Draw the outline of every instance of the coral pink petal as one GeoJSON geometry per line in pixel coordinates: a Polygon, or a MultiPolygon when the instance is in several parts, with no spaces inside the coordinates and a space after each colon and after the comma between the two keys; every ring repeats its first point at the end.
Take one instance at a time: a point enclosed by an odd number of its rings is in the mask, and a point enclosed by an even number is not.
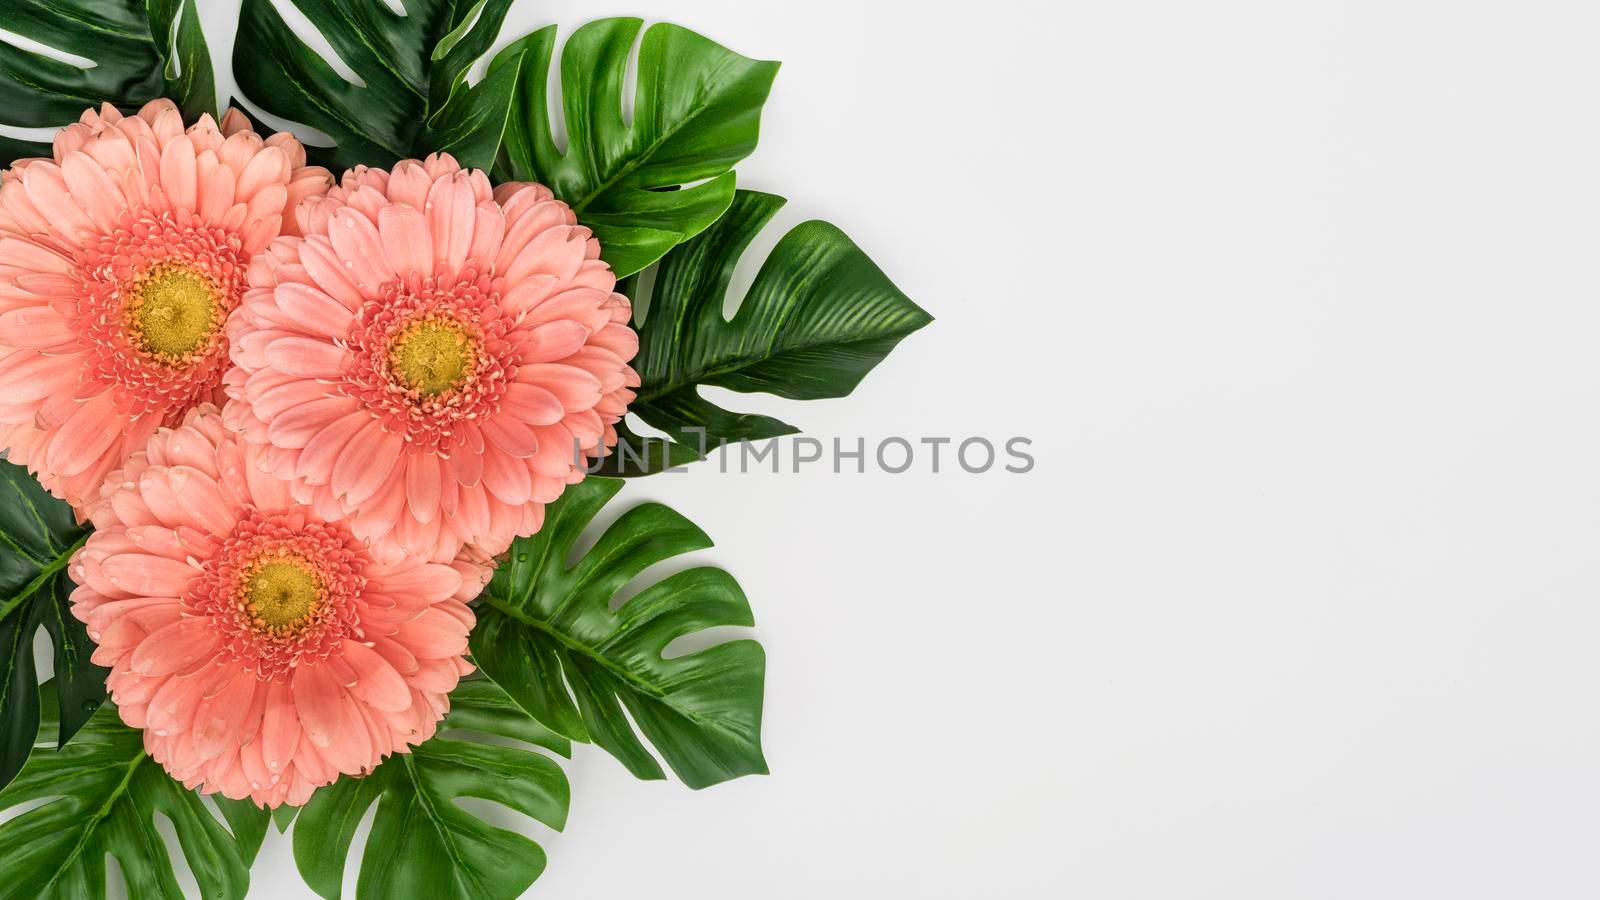
{"type": "Polygon", "coordinates": [[[341,731],[344,719],[343,705],[346,699],[344,688],[334,677],[327,665],[312,665],[296,669],[292,682],[294,706],[305,734],[316,747],[325,749],[331,746],[341,731]]]}
{"type": "Polygon", "coordinates": [[[356,284],[364,293],[374,294],[386,283],[394,279],[396,274],[386,254],[380,235],[371,220],[361,213],[348,209],[342,209],[333,214],[329,227],[329,236],[335,250],[352,275],[356,284]]]}
{"type": "Polygon", "coordinates": [[[584,475],[582,455],[603,455],[639,381],[627,364],[638,345],[627,325],[632,313],[592,234],[548,189],[528,184],[493,190],[487,177],[442,155],[398,163],[392,172],[358,166],[325,195],[302,205],[297,220],[302,235],[279,240],[266,261],[252,268],[252,293],[227,326],[241,375],[228,378],[229,418],[251,444],[267,448],[266,465],[294,481],[293,496],[320,515],[346,514],[382,563],[416,556],[443,563],[464,552],[496,552],[543,521],[542,506],[584,475]],[[347,397],[351,408],[326,402],[347,397]]]}
{"type": "Polygon", "coordinates": [[[378,222],[385,250],[398,275],[432,275],[434,270],[434,248],[427,218],[422,212],[409,206],[391,204],[380,212],[378,222]]]}
{"type": "Polygon", "coordinates": [[[148,676],[168,675],[182,670],[214,653],[219,643],[215,629],[208,620],[196,618],[183,620],[161,629],[140,643],[129,661],[130,668],[139,675],[148,676]]]}
{"type": "Polygon", "coordinates": [[[251,253],[277,237],[291,181],[300,185],[302,199],[327,188],[326,173],[286,164],[304,154],[292,136],[282,135],[272,150],[241,127],[232,153],[208,116],[185,129],[181,112],[169,102],[156,102],[134,117],[123,117],[109,107],[87,111],[53,141],[51,159],[18,160],[0,183],[0,293],[0,370],[27,366],[26,388],[0,391],[0,424],[8,425],[1,448],[11,461],[26,465],[52,493],[70,502],[82,518],[94,517],[104,478],[162,424],[173,425],[200,404],[217,398],[230,353],[225,321],[243,299],[251,253]],[[255,204],[248,209],[233,202],[242,183],[255,204]]]}
{"type": "Polygon", "coordinates": [[[466,651],[467,631],[460,622],[446,614],[430,608],[422,616],[398,626],[396,637],[422,659],[437,659],[457,656],[466,651]]]}
{"type": "Polygon", "coordinates": [[[266,347],[266,360],[285,374],[308,378],[337,378],[346,366],[346,356],[335,346],[310,338],[286,337],[274,341],[266,347]]]}
{"type": "Polygon", "coordinates": [[[119,436],[113,402],[109,392],[80,403],[55,432],[45,462],[53,474],[59,477],[68,477],[79,474],[91,467],[119,436]]]}
{"type": "Polygon", "coordinates": [[[566,412],[558,398],[548,390],[535,384],[512,383],[507,385],[500,412],[528,425],[548,425],[560,421],[566,412]]]}
{"type": "Polygon", "coordinates": [[[219,756],[231,746],[237,746],[238,735],[253,706],[256,690],[264,688],[251,673],[239,668],[216,695],[204,698],[196,711],[194,721],[194,744],[196,752],[208,758],[219,756]]]}
{"type": "Polygon", "coordinates": [[[359,699],[363,700],[375,709],[396,712],[409,708],[411,701],[410,691],[394,667],[373,649],[355,641],[347,640],[344,645],[344,659],[355,671],[357,682],[350,690],[359,699]]]}
{"type": "Polygon", "coordinates": [[[140,553],[123,553],[105,557],[100,563],[100,568],[112,584],[125,591],[140,595],[177,598],[199,571],[182,561],[140,553]]]}
{"type": "Polygon", "coordinates": [[[267,700],[260,735],[262,743],[262,755],[267,768],[274,772],[281,771],[291,757],[301,738],[300,720],[295,708],[292,689],[281,683],[269,683],[267,687],[267,700]]]}
{"type": "Polygon", "coordinates": [[[427,523],[438,515],[442,482],[441,464],[439,460],[429,455],[419,454],[409,457],[405,482],[408,504],[412,515],[418,522],[427,523]]]}
{"type": "Polygon", "coordinates": [[[359,503],[372,495],[389,476],[397,462],[403,443],[402,435],[386,432],[383,421],[374,419],[355,435],[341,453],[333,468],[331,485],[335,496],[349,498],[352,503],[359,503]]]}
{"type": "MultiPolygon", "coordinates": [[[[296,487],[270,472],[272,449],[249,443],[209,404],[191,409],[175,427],[157,429],[110,479],[91,534],[68,565],[78,583],[69,601],[97,644],[92,658],[112,671],[106,684],[126,723],[146,729],[146,751],[178,781],[200,790],[270,806],[304,799],[342,774],[367,775],[392,753],[403,753],[433,734],[456,682],[470,667],[461,659],[471,618],[460,598],[487,579],[483,565],[464,555],[438,564],[403,559],[381,565],[336,505],[325,518],[319,507],[292,503],[296,487]]],[[[406,504],[405,472],[396,463],[378,491],[386,510],[406,504]]]]}

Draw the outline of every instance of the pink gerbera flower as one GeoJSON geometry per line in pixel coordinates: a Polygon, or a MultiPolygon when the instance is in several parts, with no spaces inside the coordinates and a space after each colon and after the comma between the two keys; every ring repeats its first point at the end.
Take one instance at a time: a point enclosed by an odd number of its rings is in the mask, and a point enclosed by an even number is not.
{"type": "Polygon", "coordinates": [[[69,565],[78,586],[71,595],[72,609],[97,645],[92,660],[113,670],[106,683],[125,723],[144,731],[145,750],[185,785],[268,806],[304,804],[314,789],[344,775],[365,775],[385,757],[428,739],[448,706],[447,695],[471,666],[462,659],[474,618],[466,603],[487,581],[488,568],[462,558],[448,565],[412,558],[380,566],[344,523],[328,520],[294,503],[284,482],[265,472],[253,457],[261,453],[226,428],[213,406],[191,409],[179,428],[163,428],[106,481],[93,517],[96,529],[69,565]]]}
{"type": "Polygon", "coordinates": [[[481,171],[466,171],[445,155],[398,163],[391,173],[358,166],[327,194],[296,209],[304,239],[280,239],[249,270],[251,289],[227,326],[237,367],[227,375],[227,423],[269,451],[263,456],[273,473],[295,481],[296,497],[326,516],[352,512],[355,530],[384,561],[410,554],[448,561],[466,544],[492,556],[541,526],[544,506],[585,475],[580,459],[616,442],[615,425],[632,399],[639,379],[627,363],[638,350],[628,299],[614,292],[615,278],[590,231],[577,225],[573,212],[539,184],[507,184],[493,190],[481,171]]]}
{"type": "Polygon", "coordinates": [[[286,132],[260,139],[236,110],[219,127],[208,115],[186,130],[172,101],[157,100],[130,118],[108,105],[57,133],[52,158],[19,160],[5,173],[0,193],[0,445],[37,475],[46,488],[78,507],[97,494],[101,480],[163,424],[176,424],[188,408],[216,394],[227,358],[223,324],[244,291],[246,263],[284,228],[286,210],[332,183],[325,169],[305,166],[304,148],[286,132]]]}

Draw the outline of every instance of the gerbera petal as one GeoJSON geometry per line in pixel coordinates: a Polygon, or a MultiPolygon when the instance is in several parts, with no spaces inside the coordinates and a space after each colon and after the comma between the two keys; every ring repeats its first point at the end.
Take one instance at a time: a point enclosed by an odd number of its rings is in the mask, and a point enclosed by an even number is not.
{"type": "Polygon", "coordinates": [[[265,356],[268,363],[285,373],[308,378],[336,378],[347,368],[349,361],[346,353],[336,345],[309,338],[293,337],[282,337],[267,345],[265,356]]]}
{"type": "Polygon", "coordinates": [[[262,755],[267,768],[274,772],[281,771],[289,761],[295,748],[299,744],[301,733],[300,722],[295,707],[292,689],[284,683],[271,683],[267,688],[267,700],[260,734],[262,743],[262,755]]]}
{"type": "Polygon", "coordinates": [[[383,247],[381,237],[371,220],[359,213],[348,209],[339,209],[331,218],[328,235],[341,261],[345,263],[357,286],[367,293],[375,293],[382,285],[395,278],[395,272],[383,247]]]}
{"type": "Polygon", "coordinates": [[[357,504],[369,497],[389,476],[398,460],[403,443],[403,436],[386,431],[383,421],[374,419],[361,429],[340,454],[333,468],[331,486],[335,495],[348,498],[351,503],[357,504]]]}
{"type": "Polygon", "coordinates": [[[433,242],[427,217],[418,209],[402,205],[389,205],[381,211],[378,218],[379,229],[387,255],[399,275],[415,274],[426,276],[434,272],[433,242]]]}
{"type": "Polygon", "coordinates": [[[156,676],[170,674],[187,668],[196,662],[209,657],[215,653],[221,643],[210,620],[196,618],[182,620],[159,630],[143,641],[133,653],[129,665],[135,673],[145,676],[156,676]]]}
{"type": "Polygon", "coordinates": [[[345,690],[333,677],[329,668],[324,665],[311,665],[296,669],[292,683],[294,706],[304,733],[315,747],[324,749],[331,747],[341,731],[344,723],[343,705],[346,700],[345,690]]]}
{"type": "Polygon", "coordinates": [[[440,659],[459,655],[465,651],[467,644],[467,632],[460,622],[447,614],[431,608],[418,618],[398,626],[395,639],[406,647],[420,659],[440,659]]]}
{"type": "Polygon", "coordinates": [[[430,454],[413,454],[407,462],[406,487],[409,508],[412,516],[420,522],[429,522],[438,514],[442,479],[440,461],[430,454]]]}
{"type": "Polygon", "coordinates": [[[355,318],[349,309],[322,290],[297,281],[290,281],[278,285],[274,292],[274,299],[279,309],[293,322],[297,323],[310,333],[320,336],[344,338],[355,318]]]}
{"type": "Polygon", "coordinates": [[[109,231],[117,225],[125,209],[121,192],[103,166],[85,153],[78,151],[66,153],[62,163],[62,173],[67,189],[100,230],[109,231]]]}
{"type": "Polygon", "coordinates": [[[193,739],[196,752],[208,758],[219,756],[229,747],[237,747],[238,736],[244,721],[254,704],[254,697],[259,683],[254,674],[242,669],[235,669],[223,688],[203,698],[195,713],[193,739]]]}
{"type": "Polygon", "coordinates": [[[355,398],[339,396],[329,396],[304,402],[273,417],[268,427],[268,437],[275,446],[289,448],[300,448],[305,446],[311,439],[340,418],[358,408],[359,404],[355,398]]]}
{"type": "Polygon", "coordinates": [[[560,400],[548,390],[537,385],[515,382],[506,386],[505,393],[501,403],[501,413],[513,416],[528,424],[537,425],[553,424],[563,417],[565,410],[560,400]]]}
{"type": "Polygon", "coordinates": [[[446,155],[396,163],[393,173],[361,165],[346,172],[328,195],[301,203],[296,219],[302,236],[282,239],[253,271],[246,319],[228,332],[242,376],[229,376],[229,396],[251,409],[227,414],[248,441],[273,445],[265,463],[273,473],[295,477],[294,499],[320,517],[345,516],[378,562],[389,563],[410,557],[447,560],[467,546],[501,546],[544,521],[538,505],[557,498],[563,486],[584,476],[572,456],[613,443],[638,377],[626,366],[638,344],[626,327],[632,313],[590,230],[546,188],[530,184],[494,189],[485,173],[466,170],[446,155]],[[327,386],[327,394],[355,401],[348,410],[285,382],[257,380],[267,371],[327,386]]]}
{"type": "Polygon", "coordinates": [[[164,194],[173,208],[194,212],[197,208],[199,188],[197,163],[193,145],[187,141],[170,141],[162,147],[160,166],[161,184],[164,194]]]}
{"type": "Polygon", "coordinates": [[[409,708],[411,700],[410,692],[400,675],[393,666],[373,649],[353,640],[346,640],[343,645],[344,659],[355,671],[357,681],[350,691],[356,698],[364,701],[377,710],[398,711],[409,708]]]}
{"type": "Polygon", "coordinates": [[[335,464],[352,439],[366,426],[376,420],[372,413],[366,410],[357,410],[328,425],[307,443],[299,456],[295,471],[297,477],[305,479],[311,485],[324,485],[330,483],[335,464]]]}

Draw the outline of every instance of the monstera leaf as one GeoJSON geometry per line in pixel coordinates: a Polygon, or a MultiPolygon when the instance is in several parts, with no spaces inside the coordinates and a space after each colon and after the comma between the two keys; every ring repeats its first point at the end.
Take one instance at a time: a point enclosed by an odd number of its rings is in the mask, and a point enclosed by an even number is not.
{"type": "Polygon", "coordinates": [[[51,691],[58,702],[61,718],[60,743],[64,744],[89,718],[105,696],[104,682],[108,672],[90,662],[92,647],[83,625],[70,614],[69,597],[73,586],[66,570],[71,556],[87,538],[87,531],[79,527],[69,506],[45,492],[25,469],[0,459],[0,787],[11,781],[27,758],[39,731],[41,691],[51,691]],[[40,628],[46,629],[54,643],[54,684],[40,687],[34,659],[33,639],[40,628]]]}
{"type": "Polygon", "coordinates": [[[748,59],[686,29],[662,22],[645,30],[638,54],[637,85],[630,125],[624,116],[624,84],[629,55],[643,23],[637,18],[599,19],[576,30],[567,41],[559,63],[568,150],[557,148],[548,98],[551,62],[558,34],[552,25],[507,47],[496,59],[505,67],[525,54],[499,172],[503,180],[535,180],[550,187],[600,239],[604,258],[624,277],[643,268],[677,244],[701,232],[726,211],[735,195],[733,166],[755,150],[761,113],[779,64],[748,59]]]}
{"type": "Polygon", "coordinates": [[[317,128],[335,141],[333,148],[307,147],[312,160],[338,171],[360,164],[387,167],[399,159],[449,151],[467,166],[488,169],[497,156],[521,61],[521,53],[502,53],[476,87],[467,85],[467,71],[494,43],[512,0],[404,0],[405,15],[397,15],[384,0],[292,0],[365,85],[350,83],[292,32],[269,0],[243,0],[232,65],[244,95],[267,112],[317,128]]]}
{"type": "MultiPolygon", "coordinates": [[[[0,124],[24,127],[59,127],[77,120],[85,109],[110,102],[128,111],[162,95],[174,99],[191,120],[203,113],[216,113],[215,79],[193,0],[10,0],[1,8],[0,27],[37,43],[89,61],[87,68],[0,41],[0,124]]],[[[49,144],[0,136],[0,164],[8,165],[17,157],[49,155],[49,144]]]]}
{"type": "Polygon", "coordinates": [[[478,678],[462,682],[450,697],[451,709],[437,736],[406,754],[394,755],[363,779],[344,778],[316,792],[294,822],[293,853],[305,882],[328,900],[339,898],[345,862],[358,823],[374,802],[379,803],[358,877],[357,898],[428,898],[432,900],[519,897],[544,870],[547,857],[537,844],[517,834],[487,825],[455,803],[459,798],[472,797],[496,802],[559,830],[565,825],[570,792],[563,770],[549,757],[528,750],[442,736],[449,730],[466,730],[517,740],[569,756],[570,744],[529,718],[493,682],[478,678]]]}
{"type": "Polygon", "coordinates": [[[752,626],[750,606],[734,579],[722,569],[700,567],[680,572],[652,585],[613,611],[610,606],[617,591],[651,565],[712,544],[702,531],[670,508],[652,503],[632,508],[606,530],[592,549],[571,567],[567,562],[582,531],[622,486],[614,479],[591,478],[571,487],[547,510],[544,525],[535,536],[518,540],[480,598],[479,621],[470,638],[474,660],[529,713],[562,735],[599,744],[642,779],[665,778],[660,765],[640,741],[624,714],[623,707],[680,778],[693,789],[768,770],[759,745],[765,656],[758,643],[742,639],[668,659],[662,653],[673,640],[717,626],[752,626]]]}
{"type": "Polygon", "coordinates": [[[726,411],[700,396],[702,384],[806,400],[845,397],[905,337],[933,320],[898,289],[842,231],[820,220],[803,223],[785,235],[766,260],[731,320],[722,312],[731,279],[745,249],[786,201],[774,195],[740,191],[728,214],[700,236],[673,251],[660,263],[641,333],[641,349],[633,364],[643,383],[631,412],[698,452],[725,443],[769,438],[796,432],[796,427],[772,417],[726,411]]]}
{"type": "MultiPolygon", "coordinates": [[[[218,794],[213,797],[235,839],[236,848],[243,863],[248,867],[252,865],[265,839],[268,825],[272,818],[272,812],[257,806],[250,799],[230,800],[218,794]]],[[[293,809],[290,807],[279,807],[279,809],[293,809]]]]}
{"type": "Polygon", "coordinates": [[[0,900],[70,899],[107,896],[106,856],[117,859],[131,899],[184,897],[154,817],[159,813],[171,822],[190,870],[206,898],[242,898],[248,886],[248,867],[236,842],[196,795],[174,780],[144,752],[142,732],[123,726],[113,705],[107,702],[69,744],[58,750],[39,748],[16,779],[0,793],[0,811],[43,801],[0,826],[0,900]]]}

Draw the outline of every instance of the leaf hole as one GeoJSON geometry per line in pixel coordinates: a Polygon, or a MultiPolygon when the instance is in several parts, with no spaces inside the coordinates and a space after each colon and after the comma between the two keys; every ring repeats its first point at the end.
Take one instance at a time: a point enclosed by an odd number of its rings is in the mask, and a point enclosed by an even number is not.
{"type": "Polygon", "coordinates": [[[799,225],[803,218],[793,203],[787,203],[761,228],[737,262],[723,300],[724,317],[732,320],[753,286],[757,275],[783,237],[795,226],[799,225]]]}
{"type": "Polygon", "coordinates": [[[129,892],[125,875],[120,862],[113,853],[108,852],[105,856],[104,862],[106,895],[107,900],[123,900],[129,896],[129,892]]]}
{"type": "Polygon", "coordinates": [[[632,306],[633,326],[636,330],[642,328],[648,315],[660,266],[651,265],[639,273],[634,280],[629,299],[632,306]]]}
{"type": "Polygon", "coordinates": [[[638,436],[647,438],[651,437],[665,439],[669,437],[665,432],[647,423],[634,413],[630,412],[625,415],[626,425],[638,436]]]}
{"type": "Polygon", "coordinates": [[[48,804],[60,800],[60,796],[46,796],[32,799],[0,811],[0,825],[27,814],[48,804]]]}
{"type": "MultiPolygon", "coordinates": [[[[182,77],[183,71],[182,55],[179,51],[177,46],[178,36],[186,18],[190,14],[187,5],[180,4],[174,16],[168,33],[164,37],[164,42],[167,58],[167,77],[175,80],[182,77]]],[[[197,22],[197,27],[201,27],[203,33],[203,26],[197,22]]]]}
{"type": "MultiPolygon", "coordinates": [[[[20,50],[84,70],[95,68],[99,65],[96,61],[55,48],[11,31],[0,29],[0,43],[8,44],[20,50]]],[[[59,129],[68,123],[64,122],[57,126],[28,127],[0,124],[0,136],[49,144],[59,129]]]]}
{"type": "Polygon", "coordinates": [[[489,825],[523,836],[542,845],[557,832],[535,819],[519,811],[495,801],[469,796],[453,797],[451,802],[461,810],[489,825]]]}
{"type": "Polygon", "coordinates": [[[574,542],[564,562],[565,568],[570,569],[576,565],[591,551],[602,535],[615,521],[625,514],[632,504],[616,502],[609,502],[597,513],[574,542]]]}
{"type": "MultiPolygon", "coordinates": [[[[482,79],[498,48],[491,52],[484,53],[472,62],[463,73],[466,83],[470,86],[476,86],[482,79]]],[[[479,0],[472,9],[467,19],[450,32],[459,34],[463,40],[474,31],[482,19],[486,4],[485,0],[479,0]]],[[[432,50],[435,60],[453,49],[454,44],[450,47],[445,47],[442,42],[432,50]]]]}
{"type": "Polygon", "coordinates": [[[360,871],[365,855],[371,831],[381,800],[370,804],[362,813],[346,856],[342,879],[341,897],[356,897],[360,871]]]}
{"type": "MultiPolygon", "coordinates": [[[[156,809],[151,816],[155,829],[161,837],[172,870],[185,897],[204,897],[183,853],[174,823],[165,812],[156,809]]],[[[147,865],[154,863],[158,865],[160,861],[145,861],[147,865]]]]}
{"type": "Polygon", "coordinates": [[[755,635],[755,631],[747,626],[715,626],[693,633],[679,636],[666,644],[661,651],[662,658],[669,661],[702,652],[720,645],[739,640],[752,639],[755,635]]]}
{"type": "Polygon", "coordinates": [[[32,640],[33,657],[36,666],[35,673],[49,673],[54,672],[54,664],[55,648],[47,629],[40,627],[35,631],[32,640]]]}
{"type": "Polygon", "coordinates": [[[234,834],[233,827],[223,813],[218,801],[219,794],[199,794],[201,804],[216,823],[231,835],[234,834]]]}
{"type": "MultiPolygon", "coordinates": [[[[303,42],[309,50],[321,58],[344,80],[359,87],[367,87],[366,83],[346,62],[337,52],[330,41],[306,15],[289,0],[272,0],[273,7],[293,34],[303,42]]],[[[393,10],[398,0],[385,0],[385,4],[393,10]]]]}
{"type": "Polygon", "coordinates": [[[11,45],[19,49],[82,69],[96,68],[99,64],[94,60],[64,51],[8,30],[0,29],[0,41],[11,45]]]}
{"type": "Polygon", "coordinates": [[[644,33],[654,24],[647,20],[640,30],[629,50],[624,70],[624,77],[619,99],[621,118],[626,128],[631,129],[634,125],[640,52],[644,33]]]}
{"type": "Polygon", "coordinates": [[[563,88],[561,59],[566,51],[566,47],[570,34],[558,33],[558,46],[553,50],[546,82],[546,101],[545,108],[549,119],[551,140],[558,153],[565,155],[569,150],[569,141],[563,103],[563,88]]]}
{"type": "Polygon", "coordinates": [[[706,562],[700,559],[701,552],[692,552],[652,564],[620,587],[610,600],[610,610],[615,613],[640,594],[656,584],[684,571],[705,566],[706,562]]]}

